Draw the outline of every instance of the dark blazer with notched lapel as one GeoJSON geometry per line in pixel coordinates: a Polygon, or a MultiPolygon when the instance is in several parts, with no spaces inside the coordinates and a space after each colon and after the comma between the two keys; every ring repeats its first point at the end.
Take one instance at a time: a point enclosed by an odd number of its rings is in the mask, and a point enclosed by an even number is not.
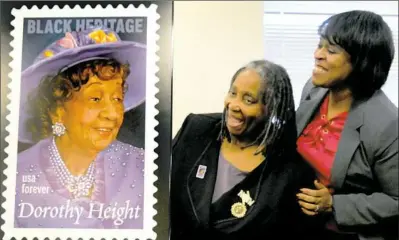
{"type": "Polygon", "coordinates": [[[313,180],[312,171],[297,155],[295,160],[295,146],[291,154],[287,152],[286,156],[294,159],[274,159],[271,155],[244,179],[214,203],[211,203],[216,179],[218,159],[221,143],[218,138],[221,127],[221,114],[190,114],[185,120],[180,130],[173,141],[172,164],[170,201],[171,231],[171,240],[220,239],[249,239],[253,240],[265,239],[276,234],[280,237],[296,235],[301,239],[299,235],[306,231],[307,217],[301,212],[295,196],[301,184],[310,184],[313,180]],[[252,198],[255,202],[251,207],[247,207],[247,214],[242,218],[236,218],[231,213],[231,206],[235,203],[241,201],[238,195],[240,190],[249,191],[252,198]],[[196,178],[197,169],[201,165],[208,167],[203,178],[196,178]]]}
{"type": "MultiPolygon", "coordinates": [[[[335,191],[333,195],[333,216],[341,230],[358,233],[359,239],[398,239],[398,177],[398,109],[380,89],[370,99],[354,101],[348,115],[340,140],[331,172],[331,184],[335,191]]],[[[318,110],[322,101],[327,94],[328,90],[324,88],[315,87],[309,79],[303,90],[299,107],[296,114],[298,135],[299,136],[318,110]]]]}

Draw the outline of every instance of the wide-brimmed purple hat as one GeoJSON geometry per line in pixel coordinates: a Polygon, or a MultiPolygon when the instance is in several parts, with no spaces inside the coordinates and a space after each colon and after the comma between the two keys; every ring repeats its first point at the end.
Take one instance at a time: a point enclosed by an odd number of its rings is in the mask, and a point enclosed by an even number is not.
{"type": "Polygon", "coordinates": [[[84,31],[74,32],[67,32],[63,38],[54,42],[44,49],[34,61],[34,63],[22,72],[21,79],[20,105],[19,124],[19,141],[28,143],[32,143],[32,137],[26,126],[26,121],[28,118],[27,103],[29,94],[34,91],[44,77],[50,75],[54,76],[62,70],[81,62],[97,58],[112,58],[123,64],[130,63],[130,74],[126,80],[128,87],[124,100],[125,111],[131,110],[140,104],[145,101],[146,83],[146,46],[137,42],[127,41],[122,41],[115,31],[103,28],[92,28],[84,31]]]}

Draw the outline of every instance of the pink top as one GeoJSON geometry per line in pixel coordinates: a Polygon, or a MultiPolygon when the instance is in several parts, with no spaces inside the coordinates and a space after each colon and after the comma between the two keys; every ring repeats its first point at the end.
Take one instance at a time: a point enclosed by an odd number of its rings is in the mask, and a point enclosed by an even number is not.
{"type": "Polygon", "coordinates": [[[328,96],[324,99],[319,112],[312,121],[306,127],[297,141],[297,149],[300,154],[314,169],[320,182],[327,187],[330,186],[331,171],[341,135],[348,113],[349,112],[344,112],[336,116],[330,120],[327,119],[328,105],[329,99],[328,96]]]}

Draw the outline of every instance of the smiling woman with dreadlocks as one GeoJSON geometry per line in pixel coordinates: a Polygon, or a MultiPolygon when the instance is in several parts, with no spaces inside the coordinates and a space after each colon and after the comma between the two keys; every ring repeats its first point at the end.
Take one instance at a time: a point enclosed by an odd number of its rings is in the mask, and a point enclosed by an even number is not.
{"type": "Polygon", "coordinates": [[[224,104],[223,114],[191,114],[186,118],[173,143],[171,189],[171,239],[247,239],[256,240],[271,236],[297,233],[294,229],[303,229],[301,214],[295,195],[300,186],[308,184],[302,176],[310,176],[306,167],[296,156],[296,136],[295,113],[292,89],[289,77],[284,68],[269,61],[262,60],[251,62],[237,71],[233,77],[224,104]]]}

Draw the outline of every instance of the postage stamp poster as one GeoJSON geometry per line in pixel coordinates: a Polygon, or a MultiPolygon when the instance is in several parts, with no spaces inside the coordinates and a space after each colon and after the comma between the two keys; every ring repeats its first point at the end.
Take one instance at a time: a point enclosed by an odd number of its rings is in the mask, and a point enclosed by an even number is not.
{"type": "Polygon", "coordinates": [[[157,6],[153,4],[148,7],[141,5],[95,7],[85,6],[29,8],[12,9],[13,21],[11,63],[9,104],[7,148],[5,190],[3,195],[6,199],[2,206],[5,210],[2,217],[5,222],[2,228],[6,239],[16,238],[61,239],[156,239],[156,234],[153,229],[156,225],[154,205],[156,201],[154,194],[157,190],[154,184],[157,178],[154,172],[157,167],[154,162],[157,157],[155,151],[156,124],[157,84],[157,41],[158,19],[157,6]],[[145,104],[145,124],[144,148],[135,146],[117,139],[126,112],[132,111],[141,104],[145,104]]]}

